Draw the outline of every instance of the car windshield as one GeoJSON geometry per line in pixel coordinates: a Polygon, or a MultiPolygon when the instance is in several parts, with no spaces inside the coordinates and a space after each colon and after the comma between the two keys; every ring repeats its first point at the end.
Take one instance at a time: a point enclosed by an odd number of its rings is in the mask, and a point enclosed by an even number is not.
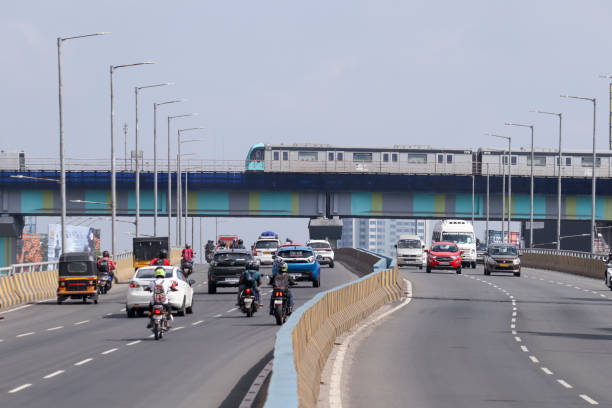
{"type": "Polygon", "coordinates": [[[314,243],[310,243],[308,246],[314,249],[329,249],[331,248],[330,244],[326,243],[322,243],[312,242],[314,243]]]}
{"type": "Polygon", "coordinates": [[[271,241],[257,241],[255,245],[255,248],[260,249],[274,249],[278,248],[278,243],[277,241],[273,241],[269,240],[271,241]]]}
{"type": "Polygon", "coordinates": [[[215,254],[214,260],[220,262],[231,260],[238,261],[245,261],[249,258],[248,254],[244,253],[217,253],[219,254],[215,254]]]}
{"type": "Polygon", "coordinates": [[[487,249],[487,245],[483,243],[479,243],[481,244],[477,244],[477,250],[482,251],[486,251],[487,249]]]}
{"type": "MultiPolygon", "coordinates": [[[[140,268],[136,274],[136,278],[141,279],[153,279],[155,276],[155,268],[140,268]]],[[[172,276],[172,269],[164,268],[165,272],[165,278],[171,278],[172,276]]]]}
{"type": "Polygon", "coordinates": [[[474,243],[474,239],[473,234],[465,233],[446,233],[442,234],[442,240],[453,242],[457,244],[470,244],[474,243]]]}
{"type": "Polygon", "coordinates": [[[490,255],[503,256],[517,256],[517,251],[515,247],[511,246],[495,246],[490,248],[489,249],[489,253],[490,255]]]}
{"type": "Polygon", "coordinates": [[[437,244],[432,247],[432,252],[457,252],[458,250],[457,246],[453,244],[437,244]]]}
{"type": "Polygon", "coordinates": [[[399,240],[397,246],[399,248],[404,248],[415,249],[423,247],[420,240],[412,239],[405,239],[403,240],[399,240]]]}
{"type": "Polygon", "coordinates": [[[285,251],[280,251],[278,255],[282,258],[304,258],[308,257],[313,256],[313,253],[307,250],[283,250],[285,251]]]}

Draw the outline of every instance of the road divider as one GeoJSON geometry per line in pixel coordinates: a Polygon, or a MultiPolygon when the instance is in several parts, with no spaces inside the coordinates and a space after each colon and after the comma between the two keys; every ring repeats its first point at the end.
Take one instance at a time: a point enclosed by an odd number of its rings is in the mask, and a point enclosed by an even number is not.
{"type": "MultiPolygon", "coordinates": [[[[372,272],[358,280],[321,293],[296,310],[277,334],[274,353],[273,371],[265,407],[270,408],[305,407],[316,407],[319,393],[320,377],[336,337],[357,324],[383,305],[400,299],[403,291],[403,281],[395,265],[389,269],[387,259],[379,257],[353,249],[349,250],[343,249],[341,258],[351,257],[362,260],[372,272]]],[[[364,271],[366,266],[354,262],[348,266],[364,271]]]]}
{"type": "Polygon", "coordinates": [[[588,277],[600,279],[604,278],[604,274],[606,265],[601,256],[585,253],[573,251],[566,251],[523,249],[521,252],[521,265],[525,267],[563,272],[588,277]]]}
{"type": "Polygon", "coordinates": [[[50,298],[56,295],[58,276],[57,270],[52,270],[48,271],[26,272],[19,273],[8,276],[0,276],[0,308],[4,308],[14,306],[25,303],[37,301],[50,298]]]}

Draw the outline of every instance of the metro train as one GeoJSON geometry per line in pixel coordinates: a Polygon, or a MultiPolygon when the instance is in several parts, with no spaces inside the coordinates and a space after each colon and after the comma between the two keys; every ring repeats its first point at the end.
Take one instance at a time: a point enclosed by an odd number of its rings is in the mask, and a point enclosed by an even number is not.
{"type": "MultiPolygon", "coordinates": [[[[304,144],[276,145],[259,143],[252,146],[249,151],[245,163],[245,170],[248,172],[365,173],[398,174],[419,174],[502,175],[508,172],[508,153],[502,149],[480,148],[475,151],[470,148],[436,148],[429,146],[413,146],[395,145],[391,147],[353,147],[303,143],[304,144]]],[[[563,177],[591,177],[593,160],[592,151],[563,151],[561,157],[561,173],[563,177]]],[[[557,177],[559,172],[557,151],[553,149],[539,149],[534,149],[534,175],[542,177],[557,177]]],[[[518,176],[529,176],[531,172],[531,150],[522,148],[512,151],[510,159],[511,174],[518,176]]],[[[596,177],[612,177],[612,151],[598,151],[596,157],[596,177]]]]}

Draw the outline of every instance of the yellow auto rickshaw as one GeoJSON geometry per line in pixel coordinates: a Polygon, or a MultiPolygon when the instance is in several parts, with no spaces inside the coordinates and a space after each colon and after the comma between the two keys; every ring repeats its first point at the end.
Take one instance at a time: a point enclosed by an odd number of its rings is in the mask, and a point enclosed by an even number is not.
{"type": "Polygon", "coordinates": [[[71,252],[61,254],[58,267],[58,275],[57,304],[61,304],[65,300],[69,298],[74,299],[82,299],[83,303],[87,303],[87,299],[91,298],[96,305],[98,302],[98,293],[97,289],[98,283],[98,277],[96,257],[92,252],[71,252]]]}

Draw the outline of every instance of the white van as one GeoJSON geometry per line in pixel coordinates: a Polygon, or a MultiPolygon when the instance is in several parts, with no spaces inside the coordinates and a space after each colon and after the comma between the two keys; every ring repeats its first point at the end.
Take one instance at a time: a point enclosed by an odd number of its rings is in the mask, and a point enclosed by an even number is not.
{"type": "Polygon", "coordinates": [[[261,264],[273,264],[273,257],[278,249],[280,245],[280,241],[276,238],[267,236],[260,236],[258,240],[254,243],[253,248],[253,256],[260,261],[261,264]]]}
{"type": "Polygon", "coordinates": [[[432,242],[452,242],[457,244],[458,248],[463,251],[462,258],[462,267],[471,266],[472,268],[476,268],[477,251],[476,250],[476,242],[473,225],[469,221],[461,220],[443,220],[436,223],[433,230],[432,238],[432,242]]]}
{"type": "Polygon", "coordinates": [[[405,266],[418,266],[421,270],[425,262],[424,249],[424,244],[418,235],[400,235],[397,243],[395,246],[397,263],[398,267],[405,266]]]}

